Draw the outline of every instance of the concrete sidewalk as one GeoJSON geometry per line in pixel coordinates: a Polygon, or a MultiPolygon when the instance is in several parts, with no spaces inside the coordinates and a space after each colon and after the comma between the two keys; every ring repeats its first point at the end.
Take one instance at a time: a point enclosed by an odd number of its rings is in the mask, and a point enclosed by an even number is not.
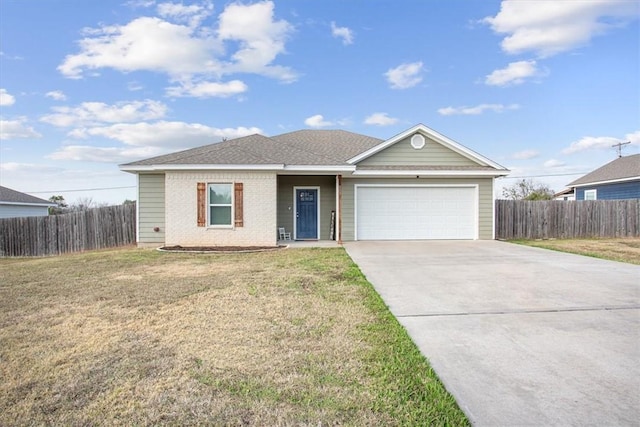
{"type": "Polygon", "coordinates": [[[430,241],[426,242],[355,242],[345,244],[345,248],[428,359],[446,386],[475,425],[484,426],[543,425],[640,425],[640,267],[631,265],[493,241],[430,241]]]}

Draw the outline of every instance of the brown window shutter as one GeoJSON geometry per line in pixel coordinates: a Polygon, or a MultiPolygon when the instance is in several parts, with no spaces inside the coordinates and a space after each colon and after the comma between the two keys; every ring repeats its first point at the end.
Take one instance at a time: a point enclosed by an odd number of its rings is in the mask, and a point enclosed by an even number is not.
{"type": "Polygon", "coordinates": [[[197,227],[206,227],[206,183],[199,182],[197,185],[197,227]]]}
{"type": "Polygon", "coordinates": [[[234,219],[234,223],[235,227],[243,227],[243,183],[234,183],[234,198],[235,206],[234,219]]]}

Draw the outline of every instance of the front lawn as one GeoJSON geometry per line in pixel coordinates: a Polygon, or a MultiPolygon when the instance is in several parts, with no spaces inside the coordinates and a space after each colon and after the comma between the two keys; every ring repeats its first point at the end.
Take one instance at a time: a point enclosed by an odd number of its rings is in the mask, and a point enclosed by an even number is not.
{"type": "Polygon", "coordinates": [[[640,265],[640,238],[626,238],[622,239],[562,239],[540,240],[514,240],[513,243],[523,244],[538,247],[600,258],[640,265]]]}
{"type": "Polygon", "coordinates": [[[210,255],[163,253],[151,250],[125,249],[34,259],[0,259],[0,425],[50,424],[55,425],[157,425],[469,425],[467,420],[413,343],[342,248],[323,249],[292,249],[261,253],[210,255]]]}

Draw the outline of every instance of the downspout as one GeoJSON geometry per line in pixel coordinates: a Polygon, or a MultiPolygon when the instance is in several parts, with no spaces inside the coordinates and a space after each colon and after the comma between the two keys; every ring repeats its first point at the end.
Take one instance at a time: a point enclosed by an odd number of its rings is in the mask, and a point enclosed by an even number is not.
{"type": "Polygon", "coordinates": [[[342,238],[342,175],[337,175],[337,185],[338,189],[337,196],[338,200],[337,213],[337,230],[336,228],[337,236],[337,242],[339,245],[343,245],[342,238]]]}
{"type": "Polygon", "coordinates": [[[136,207],[136,246],[140,246],[140,207],[141,203],[140,184],[140,174],[138,171],[136,174],[136,190],[137,194],[136,207]]]}

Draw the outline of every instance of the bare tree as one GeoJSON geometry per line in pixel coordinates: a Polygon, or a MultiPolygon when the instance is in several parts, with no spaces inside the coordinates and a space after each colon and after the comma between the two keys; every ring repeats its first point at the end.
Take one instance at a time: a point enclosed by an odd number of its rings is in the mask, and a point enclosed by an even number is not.
{"type": "Polygon", "coordinates": [[[546,184],[540,183],[530,179],[523,179],[503,189],[503,196],[508,199],[515,200],[549,200],[553,199],[554,191],[546,184]]]}

